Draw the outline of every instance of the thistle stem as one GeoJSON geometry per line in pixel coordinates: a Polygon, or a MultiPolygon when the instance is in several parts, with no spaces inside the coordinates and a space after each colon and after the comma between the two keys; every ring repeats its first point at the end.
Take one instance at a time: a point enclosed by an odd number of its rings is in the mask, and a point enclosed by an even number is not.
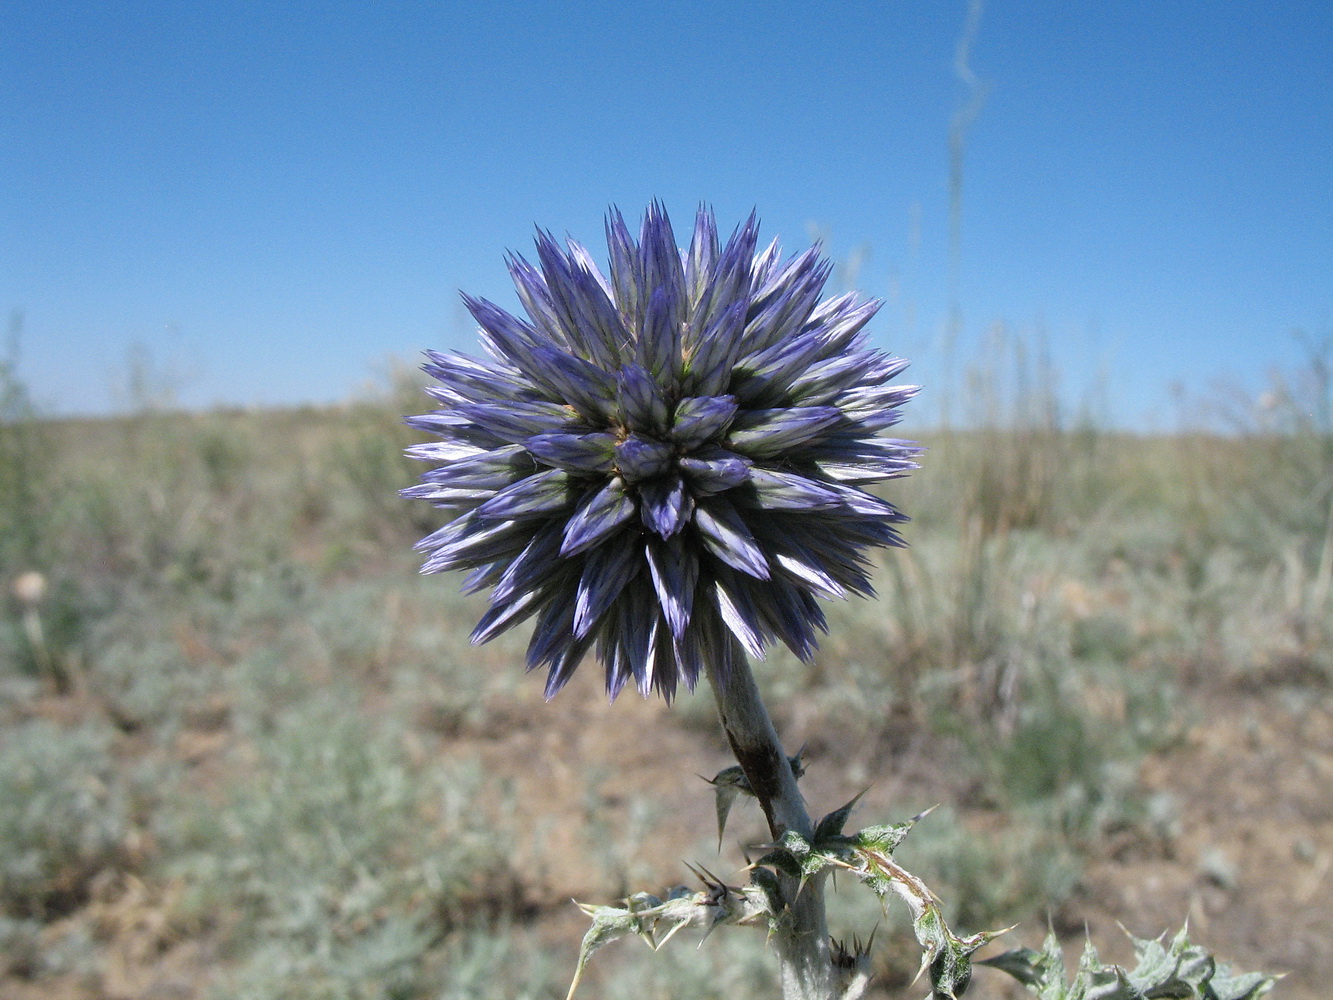
{"type": "MultiPolygon", "coordinates": [[[[762,808],[775,841],[791,829],[811,839],[814,828],[797,785],[797,781],[745,658],[737,655],[723,677],[717,667],[709,666],[709,679],[722,726],[732,750],[762,808]]],[[[824,876],[820,874],[811,877],[802,888],[794,878],[779,876],[787,911],[780,915],[773,940],[779,959],[784,1000],[836,1000],[837,987],[831,959],[824,898],[824,876]]]]}

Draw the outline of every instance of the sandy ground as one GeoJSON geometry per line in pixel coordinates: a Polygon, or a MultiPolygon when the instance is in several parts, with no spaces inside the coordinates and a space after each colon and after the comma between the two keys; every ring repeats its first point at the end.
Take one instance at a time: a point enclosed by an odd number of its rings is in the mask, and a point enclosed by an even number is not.
{"type": "MultiPolygon", "coordinates": [[[[1333,972],[1333,692],[1275,682],[1262,687],[1196,688],[1185,693],[1198,720],[1170,748],[1146,758],[1139,778],[1146,791],[1171,805],[1158,831],[1114,840],[1088,867],[1076,894],[1050,917],[1074,951],[1086,925],[1104,957],[1128,962],[1131,948],[1119,925],[1142,937],[1175,929],[1188,917],[1193,937],[1239,967],[1287,973],[1274,995],[1289,1000],[1327,1000],[1333,972]]],[[[738,843],[763,837],[757,809],[739,805],[719,859],[711,793],[696,775],[713,773],[730,763],[704,703],[672,708],[628,696],[607,707],[592,683],[577,684],[548,707],[526,687],[518,703],[496,703],[483,728],[436,733],[414,747],[423,756],[480,756],[497,789],[509,797],[514,828],[534,832],[515,887],[539,937],[570,965],[585,924],[569,899],[609,903],[627,891],[688,880],[682,860],[699,861],[740,883],[738,843]]],[[[25,980],[18,962],[0,983],[0,996],[17,1000],[193,998],[205,995],[209,971],[222,959],[209,933],[188,933],[170,922],[172,887],[121,877],[96,884],[90,902],[51,929],[53,940],[74,926],[103,943],[106,960],[96,974],[25,980]]],[[[802,785],[816,812],[834,808],[870,784],[852,824],[904,819],[903,805],[942,796],[976,829],[987,829],[985,811],[969,807],[966,789],[953,787],[934,738],[908,724],[878,735],[873,746],[849,732],[820,740],[796,717],[779,719],[788,746],[809,744],[810,770],[802,785]],[[867,774],[866,758],[882,762],[867,774]]],[[[876,996],[916,996],[899,988],[911,960],[910,940],[889,946],[876,996]]],[[[204,775],[225,741],[223,733],[204,729],[182,735],[182,752],[194,755],[204,775]]],[[[970,997],[1016,997],[999,973],[977,973],[970,997]]],[[[1005,940],[1005,946],[1037,945],[1046,932],[1039,919],[1027,921],[1005,940]]],[[[596,996],[595,972],[585,995],[596,996]]]]}

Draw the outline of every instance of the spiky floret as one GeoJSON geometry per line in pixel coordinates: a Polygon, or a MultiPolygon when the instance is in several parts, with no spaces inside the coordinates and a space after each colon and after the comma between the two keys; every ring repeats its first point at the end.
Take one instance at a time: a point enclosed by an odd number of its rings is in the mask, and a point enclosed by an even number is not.
{"type": "Polygon", "coordinates": [[[441,407],[407,422],[440,438],[407,453],[434,466],[404,496],[428,500],[458,516],[417,545],[428,554],[422,572],[468,569],[467,591],[492,587],[489,608],[471,635],[480,644],[535,616],[527,669],[547,668],[546,696],[553,697],[591,650],[601,662],[612,699],[632,677],[641,692],[673,696],[680,682],[692,689],[706,663],[725,673],[734,658],[780,641],[807,662],[826,623],[816,598],[871,593],[865,550],[901,543],[895,527],[904,515],[862,487],[915,469],[916,445],[879,436],[917,387],[886,385],[907,363],[869,348],[862,330],[880,306],[848,294],[820,301],[830,268],[814,247],[783,262],[776,240],[759,252],[754,214],[721,245],[712,212],[700,208],[688,250],[679,250],[667,214],[656,202],[648,208],[637,242],[614,207],[608,214],[609,278],[602,275],[586,249],[570,240],[563,249],[546,231],[536,234],[538,267],[513,254],[507,262],[528,319],[464,294],[488,359],[428,351],[424,370],[439,383],[426,390],[441,407]]]}

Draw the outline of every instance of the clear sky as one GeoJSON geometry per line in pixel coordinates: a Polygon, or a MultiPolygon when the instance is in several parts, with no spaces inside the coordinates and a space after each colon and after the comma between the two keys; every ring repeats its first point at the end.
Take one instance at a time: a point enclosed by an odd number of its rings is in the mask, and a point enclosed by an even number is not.
{"type": "Polygon", "coordinates": [[[22,316],[20,372],[48,412],[99,413],[123,404],[133,355],[146,356],[188,405],[293,403],[347,398],[390,357],[474,343],[457,289],[513,304],[501,254],[530,248],[534,224],[577,237],[602,256],[602,214],[612,202],[636,220],[651,198],[663,199],[682,231],[700,200],[712,204],[727,231],[752,208],[791,251],[819,232],[835,259],[856,260],[855,286],[888,301],[873,329],[881,346],[914,359],[913,379],[937,387],[957,375],[996,322],[1025,338],[1045,338],[1071,401],[1099,386],[1105,414],[1128,426],[1171,427],[1171,386],[1204,395],[1222,381],[1257,392],[1267,369],[1300,360],[1294,329],[1318,337],[1333,334],[1333,5],[1326,0],[1097,3],[1037,0],[823,3],[631,2],[88,2],[9,0],[0,7],[0,309],[22,316]],[[951,252],[950,181],[962,178],[957,254],[951,252]],[[960,173],[951,166],[950,131],[963,137],[960,173]]]}

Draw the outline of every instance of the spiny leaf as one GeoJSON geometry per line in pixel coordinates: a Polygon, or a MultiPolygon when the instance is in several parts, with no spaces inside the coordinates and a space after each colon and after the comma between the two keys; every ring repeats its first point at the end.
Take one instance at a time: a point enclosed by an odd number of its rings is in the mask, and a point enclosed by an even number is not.
{"type": "Polygon", "coordinates": [[[801,860],[785,849],[777,848],[766,853],[753,863],[753,871],[763,870],[763,865],[773,869],[779,873],[798,880],[802,880],[802,865],[801,860]]]}
{"type": "Polygon", "coordinates": [[[814,838],[816,842],[832,837],[841,836],[843,829],[851,811],[859,800],[869,790],[867,789],[859,793],[845,805],[829,813],[820,820],[816,827],[814,838]]]}
{"type": "MultiPolygon", "coordinates": [[[[700,777],[714,787],[715,807],[718,824],[718,848],[720,852],[726,823],[731,809],[738,795],[743,794],[754,798],[754,793],[740,765],[733,765],[720,771],[712,779],[700,777]]],[[[805,767],[802,758],[804,751],[803,746],[795,755],[788,758],[788,762],[794,776],[798,780],[805,775],[805,767]]]]}
{"type": "Polygon", "coordinates": [[[745,783],[745,790],[749,790],[748,783],[738,765],[721,771],[712,779],[704,779],[714,786],[715,807],[718,830],[718,849],[720,853],[727,819],[736,799],[742,790],[740,783],[745,783]],[[728,772],[738,772],[738,776],[728,772]]]}
{"type": "Polygon", "coordinates": [[[932,806],[906,821],[893,824],[885,824],[864,828],[855,835],[856,846],[864,850],[890,855],[918,822],[933,812],[936,806],[932,806]]]}
{"type": "Polygon", "coordinates": [[[1259,973],[1236,973],[1204,949],[1189,942],[1187,924],[1166,944],[1164,935],[1156,939],[1133,939],[1138,964],[1132,973],[1119,966],[1103,964],[1091,941],[1087,942],[1072,982],[1065,982],[1065,967],[1059,943],[1052,932],[1039,953],[1027,948],[1010,951],[981,963],[1007,972],[1043,1000],[1143,1000],[1147,998],[1178,998],[1182,1000],[1258,1000],[1270,991],[1279,978],[1259,973]]]}
{"type": "Polygon", "coordinates": [[[869,984],[873,971],[870,957],[875,935],[873,930],[869,939],[863,942],[859,936],[854,936],[849,947],[846,941],[830,940],[832,964],[838,980],[837,993],[839,1000],[858,1000],[864,993],[869,984]]]}
{"type": "Polygon", "coordinates": [[[922,880],[897,864],[891,857],[892,851],[921,816],[907,823],[865,829],[849,839],[838,863],[851,871],[880,898],[886,910],[891,896],[897,896],[907,904],[912,915],[914,933],[924,952],[918,976],[929,969],[933,997],[954,1000],[964,992],[971,979],[971,955],[986,943],[1012,928],[960,937],[948,927],[937,899],[922,880]]]}
{"type": "Polygon", "coordinates": [[[756,867],[750,871],[750,886],[762,895],[769,919],[769,933],[771,934],[777,929],[777,922],[787,905],[784,898],[778,878],[774,873],[766,868],[756,867]]]}
{"type": "Polygon", "coordinates": [[[740,924],[750,922],[762,915],[773,914],[772,893],[757,880],[743,888],[728,886],[706,869],[687,866],[704,884],[705,890],[693,892],[682,886],[668,890],[665,900],[644,891],[626,898],[624,906],[600,906],[576,903],[593,921],[583,939],[575,972],[566,1000],[572,1000],[587,963],[592,954],[606,944],[630,934],[637,935],[655,950],[663,946],[685,926],[704,927],[704,939],[718,924],[740,924]]]}

